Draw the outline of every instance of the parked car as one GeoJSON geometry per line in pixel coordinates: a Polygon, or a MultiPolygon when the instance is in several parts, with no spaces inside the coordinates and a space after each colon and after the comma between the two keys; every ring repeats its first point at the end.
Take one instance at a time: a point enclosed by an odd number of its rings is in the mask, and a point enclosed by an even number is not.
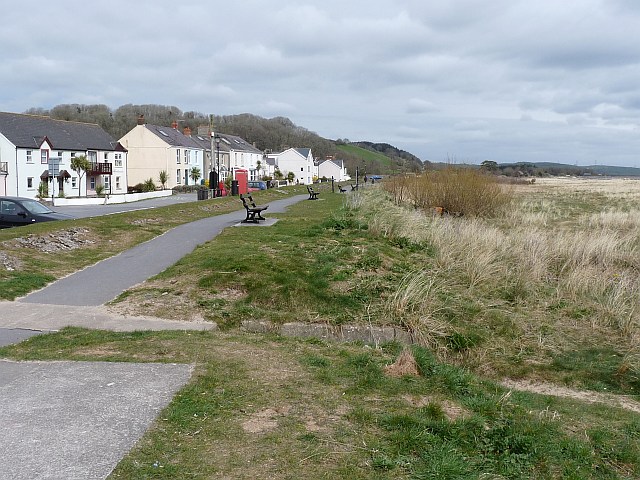
{"type": "Polygon", "coordinates": [[[4,228],[20,226],[49,221],[71,219],[75,217],[53,211],[41,203],[32,199],[17,197],[0,197],[0,228],[4,228]]]}
{"type": "Polygon", "coordinates": [[[249,192],[261,190],[265,190],[267,189],[267,185],[266,181],[249,181],[247,184],[249,192]]]}

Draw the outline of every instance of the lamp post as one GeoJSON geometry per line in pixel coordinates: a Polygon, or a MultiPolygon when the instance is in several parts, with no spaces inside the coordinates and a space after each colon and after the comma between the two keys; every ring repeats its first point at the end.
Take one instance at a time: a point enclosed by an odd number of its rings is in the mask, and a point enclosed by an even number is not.
{"type": "Polygon", "coordinates": [[[220,188],[220,160],[219,156],[220,142],[221,141],[220,137],[216,135],[215,139],[216,147],[216,179],[217,183],[216,188],[216,197],[222,196],[221,195],[220,188]]]}

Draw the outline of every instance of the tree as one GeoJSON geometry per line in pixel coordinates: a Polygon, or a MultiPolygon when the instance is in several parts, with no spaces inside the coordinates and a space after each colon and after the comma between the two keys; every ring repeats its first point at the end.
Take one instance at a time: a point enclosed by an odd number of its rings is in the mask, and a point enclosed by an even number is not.
{"type": "Polygon", "coordinates": [[[281,171],[277,168],[276,168],[274,172],[274,177],[279,180],[283,179],[284,177],[281,171]]]}
{"type": "Polygon", "coordinates": [[[289,183],[292,183],[295,178],[295,174],[292,172],[288,172],[286,177],[289,183]]]}
{"type": "Polygon", "coordinates": [[[196,183],[201,176],[201,172],[199,168],[200,167],[192,167],[190,171],[190,178],[196,183]]]}
{"type": "MultiPolygon", "coordinates": [[[[78,174],[79,178],[78,186],[79,190],[79,197],[81,194],[82,178],[87,171],[91,168],[91,162],[87,159],[85,155],[82,155],[71,158],[70,168],[78,174]]],[[[86,188],[85,193],[86,195],[86,188]]]]}
{"type": "Polygon", "coordinates": [[[260,174],[262,167],[262,163],[259,159],[256,163],[256,169],[258,173],[258,178],[260,178],[260,174]]]}
{"type": "Polygon", "coordinates": [[[164,191],[166,184],[168,180],[168,174],[166,170],[163,170],[159,172],[159,180],[164,191]]]}
{"type": "Polygon", "coordinates": [[[485,171],[492,172],[496,171],[498,170],[498,166],[497,162],[489,160],[486,160],[481,163],[481,169],[485,171]]]}

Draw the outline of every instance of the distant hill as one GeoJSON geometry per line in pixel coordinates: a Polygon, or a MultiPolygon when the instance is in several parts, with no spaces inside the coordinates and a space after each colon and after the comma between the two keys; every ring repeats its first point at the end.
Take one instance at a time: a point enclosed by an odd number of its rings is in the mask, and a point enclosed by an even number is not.
{"type": "Polygon", "coordinates": [[[528,175],[589,175],[618,176],[640,176],[640,168],[615,166],[598,165],[588,166],[581,166],[550,162],[538,162],[534,163],[524,163],[502,164],[497,165],[503,173],[509,174],[511,172],[522,172],[528,175]]]}

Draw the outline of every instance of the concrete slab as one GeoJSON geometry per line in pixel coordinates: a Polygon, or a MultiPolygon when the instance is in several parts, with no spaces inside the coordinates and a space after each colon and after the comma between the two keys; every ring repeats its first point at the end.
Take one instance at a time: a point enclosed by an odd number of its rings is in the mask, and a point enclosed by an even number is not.
{"type": "Polygon", "coordinates": [[[9,345],[21,342],[31,337],[32,336],[41,334],[43,332],[36,330],[26,329],[4,328],[0,328],[0,347],[9,345]]]}
{"type": "Polygon", "coordinates": [[[0,360],[0,459],[0,478],[18,480],[47,479],[104,479],[109,475],[121,459],[141,437],[159,413],[171,400],[173,396],[190,378],[193,367],[189,365],[88,362],[19,362],[0,360]]]}

